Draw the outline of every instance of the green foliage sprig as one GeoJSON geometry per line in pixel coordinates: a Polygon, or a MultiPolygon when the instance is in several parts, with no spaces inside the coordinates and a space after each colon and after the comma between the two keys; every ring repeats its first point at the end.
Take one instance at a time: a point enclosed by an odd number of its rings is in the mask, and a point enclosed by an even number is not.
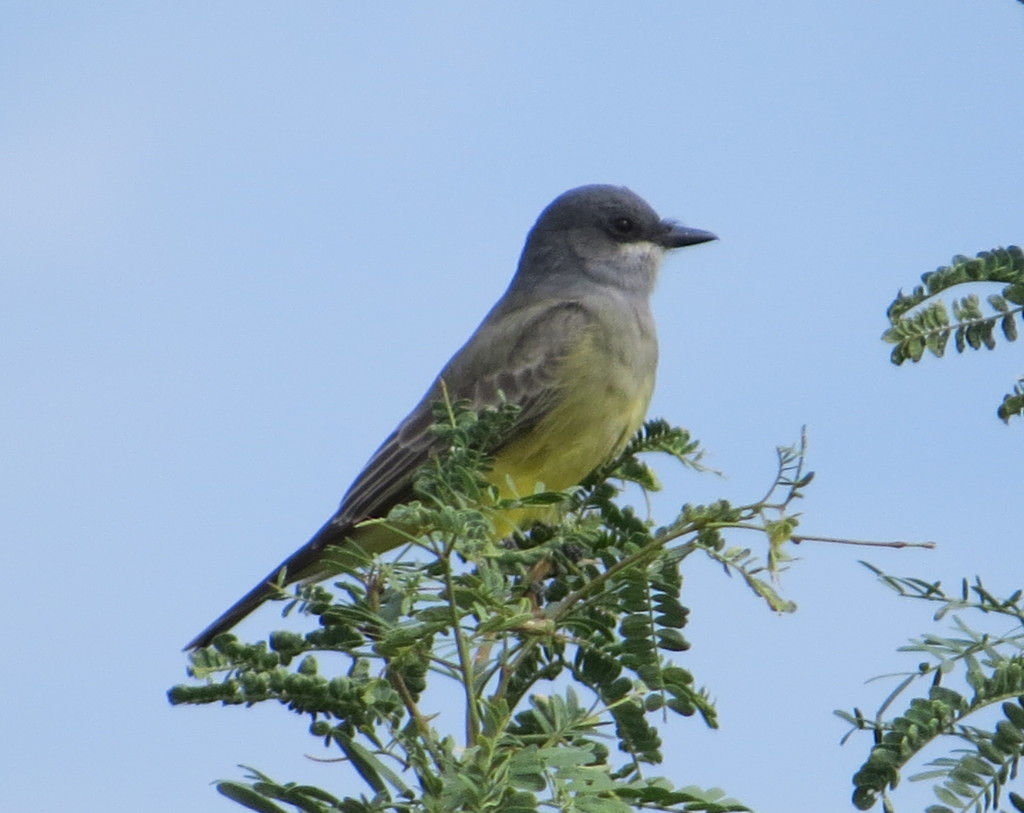
{"type": "Polygon", "coordinates": [[[948,742],[949,752],[926,763],[925,769],[909,777],[913,781],[931,780],[939,803],[928,807],[926,813],[948,813],[1005,810],[1024,811],[1024,798],[1006,787],[1015,778],[1024,747],[1024,606],[1020,589],[1007,598],[994,597],[977,578],[972,584],[964,580],[957,594],[948,594],[939,583],[891,576],[865,563],[885,585],[904,597],[937,603],[936,621],[949,617],[954,636],[924,635],[900,649],[925,657],[915,670],[904,675],[870,719],[859,710],[835,712],[856,730],[870,732],[874,741],[869,756],[854,776],[853,802],[858,809],[868,810],[881,798],[886,813],[896,810],[890,792],[898,786],[903,769],[921,758],[925,749],[948,742]],[[963,619],[966,613],[979,614],[989,625],[995,620],[1009,621],[1009,628],[1000,632],[978,631],[963,619]],[[900,700],[903,710],[890,717],[896,701],[900,700]]]}
{"type": "MultiPolygon", "coordinates": [[[[1018,335],[1017,318],[1024,318],[1024,252],[1017,245],[980,253],[974,258],[957,255],[950,264],[923,275],[921,284],[907,294],[900,292],[886,312],[891,326],[883,333],[883,339],[893,345],[891,360],[896,366],[908,361],[919,362],[927,351],[937,357],[942,357],[952,336],[957,353],[966,349],[995,348],[997,328],[1008,341],[1015,341],[1018,335]],[[986,313],[977,294],[971,293],[952,301],[950,307],[937,297],[957,286],[976,283],[1002,283],[1001,292],[988,295],[986,301],[990,312],[986,313]]],[[[1008,392],[997,410],[997,414],[1005,423],[1014,415],[1024,415],[1024,377],[1008,392]]]]}
{"type": "Polygon", "coordinates": [[[450,452],[426,465],[416,480],[417,501],[394,509],[385,521],[394,529],[423,528],[396,561],[374,560],[348,547],[332,554],[339,577],[332,587],[306,586],[285,606],[315,615],[320,627],[308,633],[274,632],[266,642],[247,644],[226,633],[192,656],[191,683],[170,690],[171,703],[241,705],[275,702],[310,719],[309,732],[351,765],[366,786],[366,794],[341,798],[321,789],[275,781],[251,768],[247,780],[219,782],[219,792],[254,811],[284,813],[283,804],[310,813],[534,811],[542,807],[585,813],[625,813],[636,809],[722,813],[747,809],[720,791],[682,787],[649,772],[664,759],[658,726],[672,715],[718,725],[714,705],[689,668],[688,609],[682,602],[682,564],[692,554],[704,554],[738,576],[776,612],[794,609],[770,584],[799,520],[789,509],[813,476],[803,470],[804,446],[779,451],[777,476],[763,499],[748,505],[684,505],[675,520],[660,528],[617,500],[623,482],[655,491],[659,481],[642,456],[658,452],[699,470],[701,451],[686,431],[657,420],[646,423],[620,456],[575,490],[503,499],[483,476],[491,459],[480,451],[498,444],[517,413],[511,406],[476,414],[461,404],[441,404],[435,415],[450,452]],[[509,541],[495,539],[495,513],[525,507],[558,507],[561,518],[509,541]],[[754,530],[767,538],[767,555],[725,544],[729,530],[754,530]],[[457,696],[461,710],[453,714],[451,698],[457,696]]]}

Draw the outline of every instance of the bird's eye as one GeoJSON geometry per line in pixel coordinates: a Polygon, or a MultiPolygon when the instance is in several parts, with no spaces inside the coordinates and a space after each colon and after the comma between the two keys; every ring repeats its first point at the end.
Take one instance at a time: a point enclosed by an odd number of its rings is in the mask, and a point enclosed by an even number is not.
{"type": "Polygon", "coordinates": [[[636,225],[634,221],[628,217],[618,217],[613,220],[611,224],[614,231],[620,235],[630,235],[635,231],[636,225]]]}

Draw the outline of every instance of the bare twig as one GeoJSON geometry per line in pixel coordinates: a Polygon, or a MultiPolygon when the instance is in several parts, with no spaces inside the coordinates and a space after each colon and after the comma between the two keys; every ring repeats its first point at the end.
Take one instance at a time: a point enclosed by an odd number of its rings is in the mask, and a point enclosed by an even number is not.
{"type": "Polygon", "coordinates": [[[804,541],[851,545],[900,549],[905,548],[918,548],[933,549],[937,548],[937,543],[931,541],[925,542],[887,541],[856,540],[843,538],[821,536],[801,535],[791,535],[790,540],[795,544],[799,544],[804,541]]]}

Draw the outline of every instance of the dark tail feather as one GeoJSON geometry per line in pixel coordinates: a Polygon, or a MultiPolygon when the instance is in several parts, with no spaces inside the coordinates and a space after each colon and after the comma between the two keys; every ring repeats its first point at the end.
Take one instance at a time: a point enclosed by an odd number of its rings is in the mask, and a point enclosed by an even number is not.
{"type": "Polygon", "coordinates": [[[268,575],[266,579],[252,589],[184,647],[185,651],[208,646],[216,636],[229,630],[251,613],[272,595],[276,590],[275,586],[280,570],[268,575]]]}
{"type": "Polygon", "coordinates": [[[325,549],[329,544],[343,540],[352,527],[341,528],[329,521],[308,543],[293,554],[184,647],[185,651],[208,646],[216,636],[229,630],[246,617],[276,592],[278,583],[285,586],[301,581],[316,581],[331,575],[331,570],[316,567],[323,557],[325,549]]]}

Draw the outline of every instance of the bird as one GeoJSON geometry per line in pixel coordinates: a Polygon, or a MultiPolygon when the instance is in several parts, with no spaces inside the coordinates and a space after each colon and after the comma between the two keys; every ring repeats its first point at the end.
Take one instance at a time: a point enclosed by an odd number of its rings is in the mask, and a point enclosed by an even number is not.
{"type": "MultiPolygon", "coordinates": [[[[444,441],[429,430],[434,422],[433,405],[444,398],[467,401],[477,411],[507,402],[520,407],[511,426],[490,453],[494,465],[485,478],[505,497],[530,495],[542,484],[546,490],[564,490],[580,483],[595,469],[618,454],[643,423],[653,392],[659,347],[650,303],[662,260],[667,251],[718,239],[715,234],[662,219],[644,199],[625,187],[595,183],[565,191],[544,209],[529,232],[511,283],[468,340],[446,364],[420,401],[375,451],[342,498],[338,509],[313,537],[185,646],[186,651],[205,647],[252,612],[284,584],[317,582],[336,574],[322,561],[333,546],[357,545],[369,554],[380,554],[405,542],[407,538],[381,524],[365,521],[386,516],[393,507],[414,499],[414,474],[433,455],[444,454],[444,441]]],[[[505,517],[503,530],[510,531],[542,517],[543,509],[521,509],[505,517]]]]}

